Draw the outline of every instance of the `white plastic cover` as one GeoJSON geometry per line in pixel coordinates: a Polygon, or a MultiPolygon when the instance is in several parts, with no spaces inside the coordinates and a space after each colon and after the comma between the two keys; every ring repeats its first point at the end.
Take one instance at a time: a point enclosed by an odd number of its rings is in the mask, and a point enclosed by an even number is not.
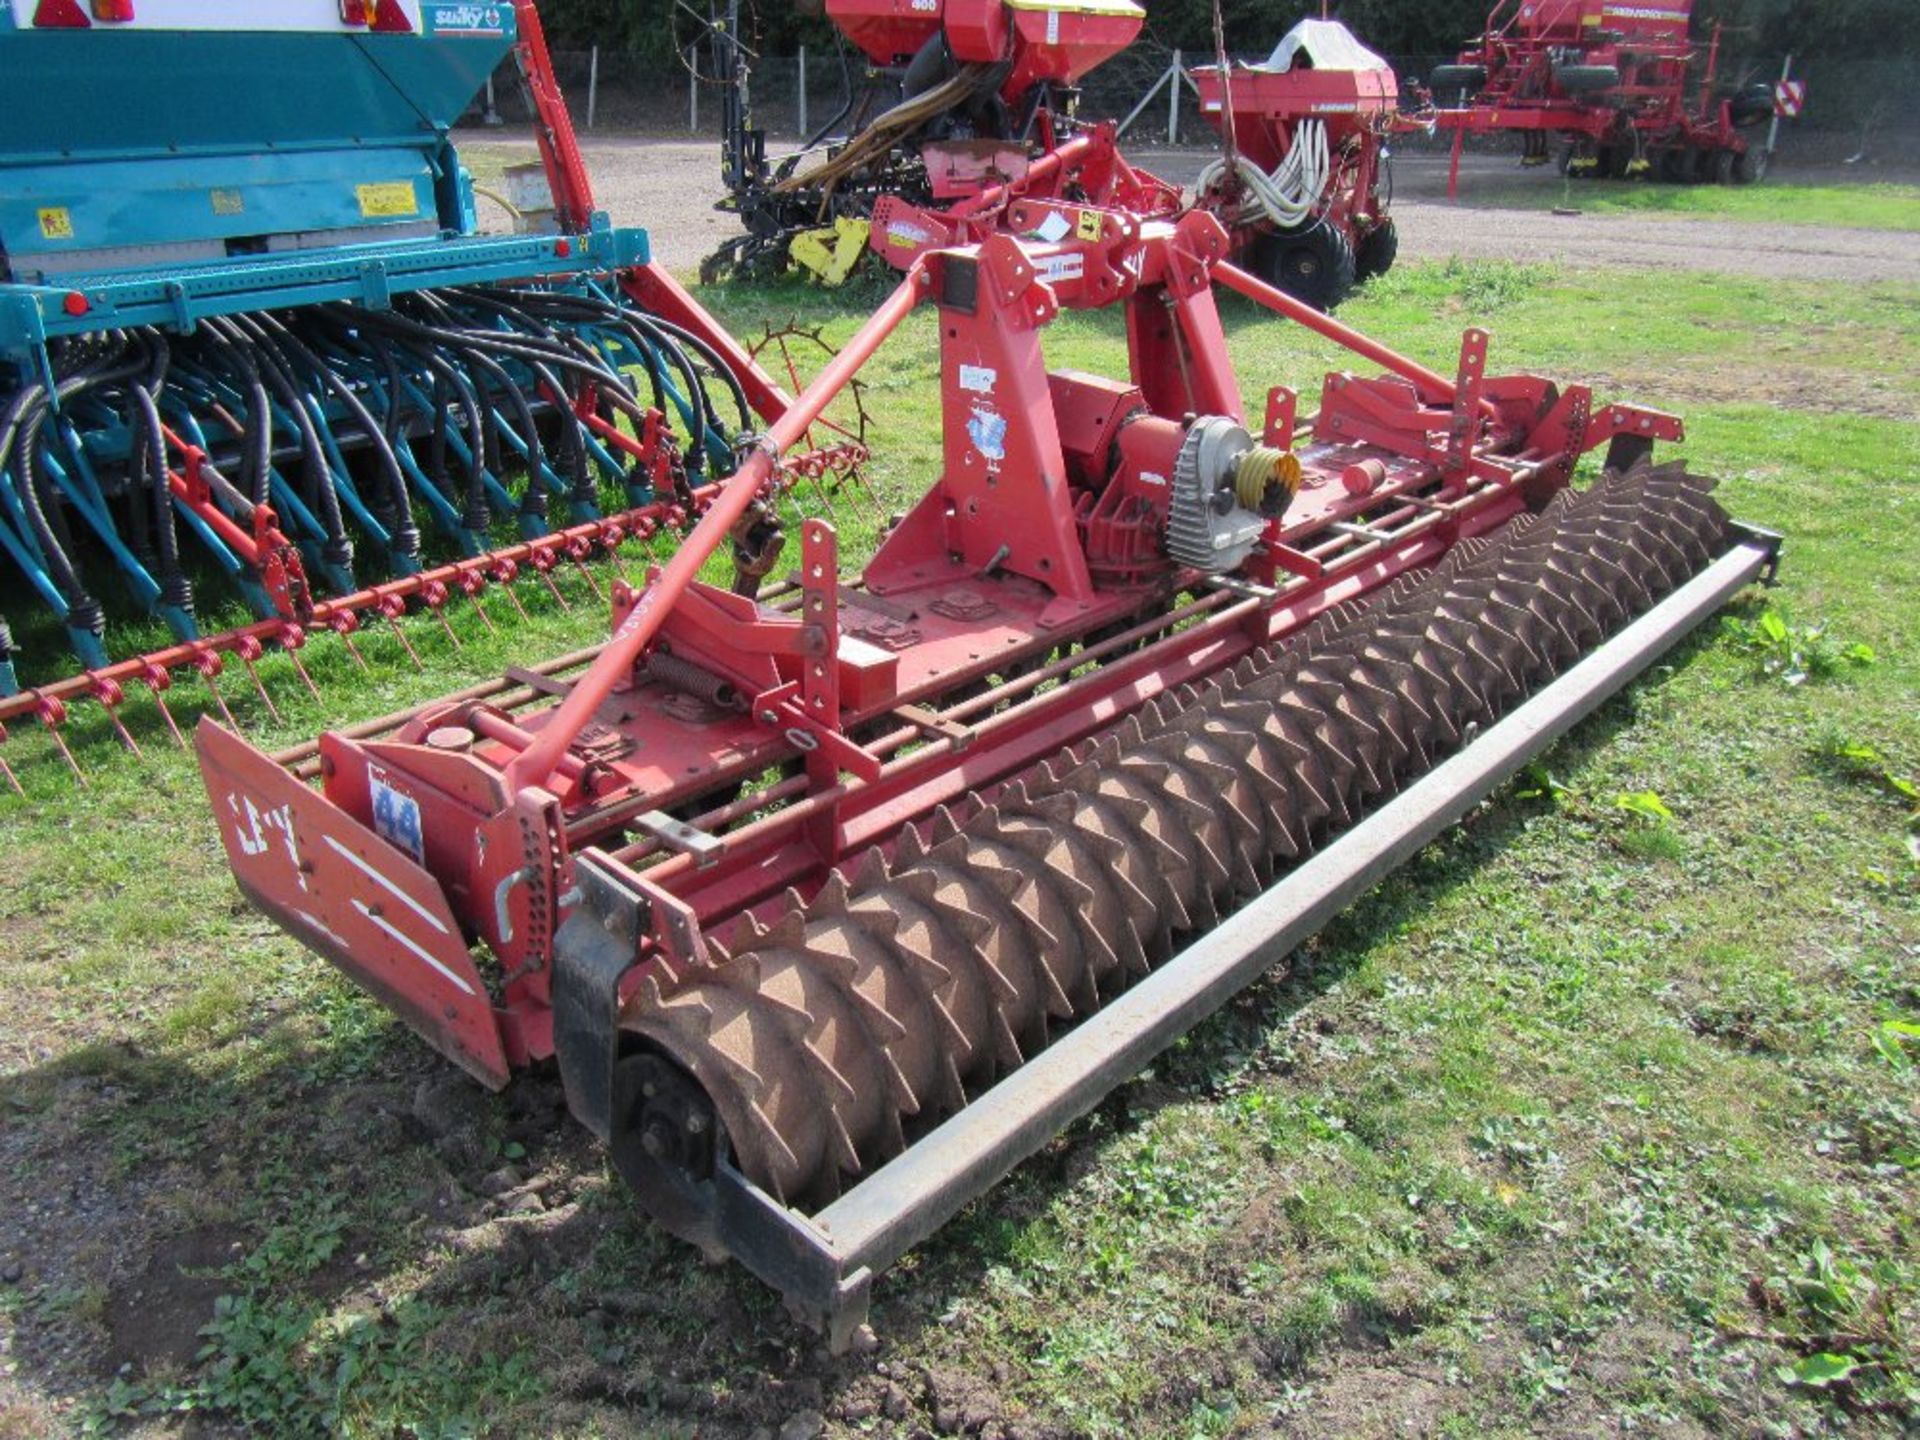
{"type": "Polygon", "coordinates": [[[1285,35],[1265,63],[1251,68],[1274,72],[1284,72],[1292,68],[1296,54],[1304,50],[1314,69],[1332,71],[1354,71],[1387,70],[1391,68],[1386,61],[1360,43],[1346,26],[1336,21],[1304,18],[1285,35]]]}

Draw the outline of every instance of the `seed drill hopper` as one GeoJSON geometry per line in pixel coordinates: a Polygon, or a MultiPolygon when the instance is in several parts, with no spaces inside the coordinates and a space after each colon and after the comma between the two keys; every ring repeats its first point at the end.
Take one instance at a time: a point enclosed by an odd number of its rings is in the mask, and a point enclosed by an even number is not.
{"type": "Polygon", "coordinates": [[[569,1104],[662,1225],[712,1252],[735,1256],[841,1344],[863,1319],[876,1275],[1588,713],[1774,562],[1773,540],[1730,523],[1703,480],[1653,451],[1682,437],[1678,418],[1533,377],[1491,373],[1486,333],[1469,329],[1449,376],[1373,342],[1231,264],[1221,222],[1055,203],[1023,217],[1047,245],[1000,236],[923,254],[853,339],[759,437],[671,560],[641,587],[616,592],[604,648],[272,758],[208,719],[198,737],[207,791],[238,883],[263,911],[402,1015],[431,1044],[490,1088],[530,1065],[555,1064],[569,1104]],[[749,599],[701,572],[829,403],[918,308],[936,316],[942,455],[924,494],[853,574],[829,519],[805,519],[793,572],[749,599]],[[1328,375],[1310,414],[1284,386],[1242,391],[1215,302],[1222,288],[1347,348],[1357,368],[1328,375]],[[1119,376],[1048,366],[1044,340],[1062,308],[1121,312],[1130,364],[1119,376]],[[1585,489],[1572,486],[1576,463],[1598,451],[1605,462],[1585,489]]]}
{"type": "Polygon", "coordinates": [[[0,580],[19,631],[0,623],[0,722],[37,719],[55,734],[77,701],[104,704],[126,745],[137,743],[117,712],[131,692],[162,698],[178,675],[212,692],[226,665],[283,650],[296,666],[308,637],[392,625],[407,613],[485,604],[512,585],[691,520],[716,475],[731,472],[733,435],[779,413],[784,396],[649,256],[645,231],[613,228],[594,205],[531,3],[460,5],[419,0],[0,0],[0,499],[0,580]],[[482,233],[475,187],[451,139],[454,125],[490,74],[514,56],[533,101],[553,209],[504,233],[482,233]],[[110,639],[109,612],[149,644],[163,625],[172,643],[138,654],[110,639]]]}
{"type": "Polygon", "coordinates": [[[703,264],[703,278],[783,269],[791,262],[830,284],[841,283],[870,249],[901,271],[927,250],[980,240],[998,228],[1010,203],[1069,196],[1141,215],[1171,214],[1179,205],[1179,190],[1130,165],[1118,151],[1113,125],[1082,126],[1075,119],[1080,79],[1135,41],[1146,12],[1131,0],[825,0],[825,15],[857,53],[866,73],[844,107],[792,154],[768,161],[764,133],[751,124],[749,52],[741,39],[739,0],[732,0],[727,21],[709,26],[714,68],[726,79],[722,170],[730,195],[719,207],[737,214],[747,233],[725,243],[703,264]]]}
{"type": "Polygon", "coordinates": [[[1222,217],[1247,268],[1277,287],[1326,310],[1336,307],[1357,284],[1391,269],[1399,243],[1391,215],[1392,175],[1388,142],[1394,134],[1429,128],[1426,118],[1402,112],[1393,68],[1337,21],[1307,18],[1292,28],[1263,63],[1198,66],[1192,72],[1203,114],[1222,136],[1223,154],[1196,181],[1197,203],[1222,217]]]}

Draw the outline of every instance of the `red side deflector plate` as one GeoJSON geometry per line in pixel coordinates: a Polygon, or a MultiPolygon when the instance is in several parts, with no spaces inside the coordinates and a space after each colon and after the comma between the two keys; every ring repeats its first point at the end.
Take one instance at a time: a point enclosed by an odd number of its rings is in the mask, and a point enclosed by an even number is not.
{"type": "Polygon", "coordinates": [[[392,1009],[436,1048],[493,1089],[504,1087],[509,1071],[492,1003],[437,881],[430,873],[249,744],[206,718],[195,737],[206,787],[236,881],[254,905],[392,1009]]]}

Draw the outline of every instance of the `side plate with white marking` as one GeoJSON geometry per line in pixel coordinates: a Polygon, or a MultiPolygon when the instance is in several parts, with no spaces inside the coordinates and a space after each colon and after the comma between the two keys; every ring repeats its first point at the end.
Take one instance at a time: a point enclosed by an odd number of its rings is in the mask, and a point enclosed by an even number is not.
{"type": "Polygon", "coordinates": [[[509,1069],[491,999],[439,885],[409,854],[354,819],[245,741],[210,720],[203,720],[195,738],[209,795],[236,880],[254,904],[397,1013],[430,1043],[492,1089],[505,1086],[509,1069]]]}

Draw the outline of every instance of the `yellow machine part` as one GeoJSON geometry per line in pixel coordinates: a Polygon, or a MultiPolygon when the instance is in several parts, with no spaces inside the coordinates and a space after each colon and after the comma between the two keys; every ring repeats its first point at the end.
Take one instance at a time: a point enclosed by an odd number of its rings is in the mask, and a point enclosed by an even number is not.
{"type": "Polygon", "coordinates": [[[829,287],[837,287],[847,279],[865,252],[871,227],[868,220],[842,216],[832,226],[800,233],[790,242],[789,253],[791,260],[829,287]]]}

